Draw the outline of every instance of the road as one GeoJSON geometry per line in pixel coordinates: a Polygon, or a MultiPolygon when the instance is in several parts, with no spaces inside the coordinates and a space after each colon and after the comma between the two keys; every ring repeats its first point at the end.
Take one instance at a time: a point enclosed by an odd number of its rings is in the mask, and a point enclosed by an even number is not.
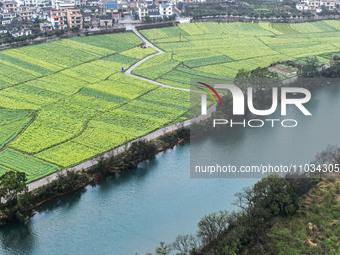
{"type": "Polygon", "coordinates": [[[133,65],[125,71],[125,74],[138,79],[145,81],[164,87],[174,89],[185,91],[189,91],[190,93],[190,89],[180,88],[172,86],[167,85],[156,81],[151,80],[147,78],[139,76],[132,74],[132,71],[144,62],[153,57],[164,53],[165,52],[154,45],[143,36],[136,30],[138,29],[133,28],[132,31],[144,42],[146,47],[150,47],[155,49],[157,52],[157,53],[150,55],[144,58],[133,65]]]}

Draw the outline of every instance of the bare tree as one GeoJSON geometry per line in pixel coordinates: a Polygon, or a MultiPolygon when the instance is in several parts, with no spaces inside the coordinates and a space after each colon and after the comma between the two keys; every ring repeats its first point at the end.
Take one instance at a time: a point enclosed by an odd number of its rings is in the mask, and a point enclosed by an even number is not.
{"type": "Polygon", "coordinates": [[[171,251],[171,245],[167,244],[164,244],[166,243],[162,241],[161,243],[160,241],[160,246],[155,249],[156,255],[169,255],[171,251]]]}
{"type": "Polygon", "coordinates": [[[238,192],[235,194],[236,198],[236,202],[235,200],[234,204],[235,205],[241,209],[246,215],[249,215],[250,211],[252,210],[254,206],[253,202],[254,192],[252,188],[248,187],[245,187],[242,192],[238,192]]]}
{"type": "Polygon", "coordinates": [[[228,226],[228,217],[229,213],[226,211],[221,211],[217,213],[212,213],[204,216],[198,224],[199,229],[197,235],[205,246],[207,244],[209,243],[218,237],[222,232],[226,230],[228,226]]]}
{"type": "Polygon", "coordinates": [[[322,178],[322,174],[330,173],[339,174],[339,171],[336,171],[335,164],[340,164],[340,147],[329,145],[325,150],[317,154],[314,161],[311,163],[314,164],[315,168],[319,168],[312,174],[317,175],[315,174],[319,175],[320,180],[322,178]],[[329,165],[333,165],[333,169],[328,169],[332,166],[329,165]]]}
{"type": "Polygon", "coordinates": [[[172,245],[173,250],[179,252],[179,255],[189,255],[191,251],[195,250],[196,251],[197,251],[199,247],[199,243],[197,239],[194,235],[178,235],[172,245]]]}

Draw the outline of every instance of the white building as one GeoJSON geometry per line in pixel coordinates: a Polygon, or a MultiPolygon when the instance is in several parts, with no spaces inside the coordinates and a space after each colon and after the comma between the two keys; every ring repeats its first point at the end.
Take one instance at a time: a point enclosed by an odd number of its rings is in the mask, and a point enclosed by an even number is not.
{"type": "Polygon", "coordinates": [[[331,10],[331,11],[335,9],[336,5],[336,0],[321,0],[321,6],[324,6],[327,10],[331,10]]]}
{"type": "Polygon", "coordinates": [[[7,34],[8,32],[9,31],[5,28],[1,28],[0,26],[0,34],[7,34]]]}
{"type": "Polygon", "coordinates": [[[20,14],[20,16],[23,20],[27,20],[28,21],[32,20],[33,14],[33,12],[30,7],[26,6],[21,6],[17,8],[19,9],[18,10],[20,14]]]}
{"type": "Polygon", "coordinates": [[[27,6],[37,6],[41,3],[37,1],[39,0],[24,0],[24,5],[27,6]]]}
{"type": "Polygon", "coordinates": [[[7,25],[11,23],[12,21],[12,19],[8,18],[3,18],[1,22],[2,25],[7,25]]]}
{"type": "Polygon", "coordinates": [[[52,10],[51,9],[50,14],[47,19],[50,24],[52,25],[53,29],[65,29],[67,28],[66,21],[66,17],[63,11],[59,10],[52,10]]]}
{"type": "Polygon", "coordinates": [[[148,7],[148,15],[151,19],[156,20],[162,17],[160,14],[159,9],[158,10],[157,6],[153,5],[149,6],[148,7]]]}
{"type": "Polygon", "coordinates": [[[165,16],[169,16],[173,15],[173,11],[172,6],[166,3],[162,3],[159,5],[159,9],[160,15],[164,17],[165,16]]]}
{"type": "Polygon", "coordinates": [[[141,20],[145,18],[145,16],[149,15],[148,14],[148,11],[147,4],[143,3],[140,3],[138,6],[138,11],[139,19],[141,20]]]}
{"type": "Polygon", "coordinates": [[[4,3],[3,1],[3,6],[4,12],[12,12],[14,13],[18,11],[18,3],[15,1],[5,1],[4,3]]]}
{"type": "Polygon", "coordinates": [[[155,20],[159,18],[167,17],[173,15],[173,6],[168,3],[159,3],[158,7],[157,5],[150,4],[147,2],[143,2],[145,3],[139,3],[138,6],[138,11],[139,19],[141,20],[145,18],[145,16],[149,16],[151,18],[155,20]]]}
{"type": "Polygon", "coordinates": [[[321,12],[322,10],[322,8],[324,8],[331,11],[335,9],[337,0],[302,0],[300,3],[296,4],[296,8],[301,11],[305,11],[308,10],[312,11],[321,12]]]}
{"type": "Polygon", "coordinates": [[[6,12],[2,13],[2,19],[1,24],[4,25],[10,24],[12,22],[14,18],[18,18],[17,17],[16,13],[12,12],[6,12]]]}
{"type": "Polygon", "coordinates": [[[309,10],[309,6],[308,5],[304,3],[299,3],[301,4],[296,4],[296,8],[301,11],[305,11],[309,10]]]}
{"type": "Polygon", "coordinates": [[[206,2],[206,0],[184,0],[181,2],[186,3],[193,3],[206,2]]]}
{"type": "Polygon", "coordinates": [[[14,37],[27,36],[32,34],[32,31],[28,29],[14,29],[16,30],[12,30],[8,32],[14,37]]]}
{"type": "Polygon", "coordinates": [[[176,20],[177,21],[181,24],[187,24],[191,22],[192,17],[177,17],[176,20]]]}
{"type": "Polygon", "coordinates": [[[73,9],[78,6],[80,6],[81,2],[80,0],[52,0],[52,8],[56,10],[61,10],[66,12],[67,9],[73,9]]]}

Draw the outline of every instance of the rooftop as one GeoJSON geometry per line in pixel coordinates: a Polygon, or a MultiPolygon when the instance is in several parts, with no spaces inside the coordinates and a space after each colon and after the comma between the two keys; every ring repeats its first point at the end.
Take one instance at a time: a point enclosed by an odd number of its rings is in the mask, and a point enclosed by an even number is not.
{"type": "Polygon", "coordinates": [[[95,8],[93,9],[98,9],[98,6],[84,6],[80,7],[84,10],[85,9],[90,9],[95,8]]]}
{"type": "Polygon", "coordinates": [[[7,1],[3,2],[3,4],[17,4],[17,2],[13,1],[7,1]]]}
{"type": "Polygon", "coordinates": [[[105,16],[100,16],[100,20],[112,20],[112,16],[108,15],[103,15],[105,16]]]}
{"type": "Polygon", "coordinates": [[[117,8],[117,3],[115,2],[107,2],[107,9],[117,9],[118,7],[117,8]]]}

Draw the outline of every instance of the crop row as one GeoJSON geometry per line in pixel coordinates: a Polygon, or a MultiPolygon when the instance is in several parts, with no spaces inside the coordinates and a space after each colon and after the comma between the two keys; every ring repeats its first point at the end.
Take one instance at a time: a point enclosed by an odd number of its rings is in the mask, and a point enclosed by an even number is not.
{"type": "MultiPolygon", "coordinates": [[[[58,71],[62,69],[68,68],[109,55],[114,53],[128,50],[136,46],[142,42],[138,37],[131,33],[123,33],[125,34],[105,35],[59,40],[43,44],[39,44],[21,48],[5,50],[0,53],[0,88],[4,88],[14,84],[20,83],[58,71]]],[[[150,55],[150,50],[148,49],[143,52],[140,50],[135,50],[135,53],[140,53],[134,58],[138,58],[143,54],[150,55]]]]}
{"type": "Polygon", "coordinates": [[[30,156],[25,155],[11,149],[6,149],[0,152],[0,172],[11,170],[15,170],[22,171],[26,172],[28,176],[28,182],[35,180],[54,172],[60,169],[55,165],[51,164],[30,156]]]}
{"type": "MultiPolygon", "coordinates": [[[[189,85],[190,78],[200,76],[206,77],[213,75],[225,77],[234,77],[240,68],[253,69],[260,67],[264,67],[274,62],[282,60],[291,60],[302,57],[334,52],[340,44],[338,31],[339,21],[323,21],[319,22],[295,24],[279,23],[263,23],[259,24],[247,23],[214,23],[208,22],[202,23],[182,24],[175,28],[171,27],[171,33],[166,33],[168,28],[161,28],[160,37],[154,36],[156,44],[168,52],[145,62],[135,70],[136,74],[153,79],[159,77],[158,81],[175,86],[185,87],[189,85]],[[171,66],[169,62],[168,68],[163,67],[164,60],[170,60],[170,53],[172,58],[182,63],[196,72],[181,72],[182,65],[171,66]],[[169,68],[174,66],[175,70],[169,72],[169,68]],[[313,32],[313,41],[309,38],[313,32]]],[[[150,39],[151,34],[157,34],[160,29],[154,29],[144,34],[150,39]]]]}
{"type": "Polygon", "coordinates": [[[36,154],[36,157],[44,159],[50,162],[58,163],[65,167],[71,166],[103,152],[118,146],[125,142],[146,134],[165,125],[179,117],[189,109],[189,93],[181,91],[172,90],[164,88],[158,88],[131,102],[117,109],[111,110],[97,117],[90,121],[85,131],[79,136],[69,141],[36,154]]]}

